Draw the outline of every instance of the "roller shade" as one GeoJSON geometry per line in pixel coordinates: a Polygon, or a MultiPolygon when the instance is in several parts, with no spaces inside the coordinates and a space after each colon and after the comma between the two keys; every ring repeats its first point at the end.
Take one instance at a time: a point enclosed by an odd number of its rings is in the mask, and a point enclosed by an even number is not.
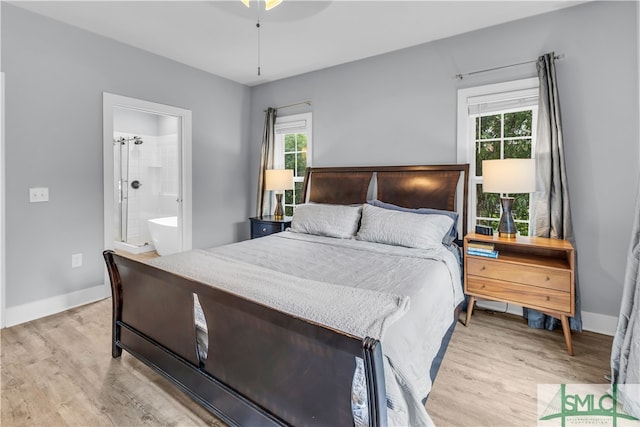
{"type": "Polygon", "coordinates": [[[301,121],[296,121],[281,123],[277,123],[274,128],[276,134],[281,134],[302,133],[307,131],[307,120],[299,120],[301,121]]]}
{"type": "Polygon", "coordinates": [[[477,115],[512,109],[530,107],[538,105],[538,88],[499,93],[487,95],[468,97],[467,102],[469,115],[477,115]]]}

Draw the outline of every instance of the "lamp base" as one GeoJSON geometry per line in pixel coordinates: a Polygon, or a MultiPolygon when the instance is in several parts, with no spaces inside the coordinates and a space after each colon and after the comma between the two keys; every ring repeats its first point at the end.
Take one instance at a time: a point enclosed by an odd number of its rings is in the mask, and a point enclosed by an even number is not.
{"type": "Polygon", "coordinates": [[[283,220],[284,218],[284,210],[282,204],[282,193],[277,193],[276,195],[275,193],[276,201],[276,205],[273,216],[275,220],[283,220]]]}
{"type": "Polygon", "coordinates": [[[500,201],[502,208],[502,213],[498,229],[499,237],[506,238],[515,239],[517,236],[517,230],[515,222],[512,215],[512,206],[514,201],[514,197],[501,197],[500,201]]]}

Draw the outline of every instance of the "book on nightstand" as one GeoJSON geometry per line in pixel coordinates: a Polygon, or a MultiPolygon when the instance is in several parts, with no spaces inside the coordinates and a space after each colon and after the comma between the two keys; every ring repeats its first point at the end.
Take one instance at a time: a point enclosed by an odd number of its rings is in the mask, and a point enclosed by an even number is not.
{"type": "Polygon", "coordinates": [[[490,251],[484,250],[479,250],[468,246],[467,250],[467,254],[469,255],[486,257],[491,258],[498,258],[498,256],[499,252],[495,250],[490,251]]]}
{"type": "Polygon", "coordinates": [[[494,252],[495,250],[495,246],[493,243],[481,242],[471,241],[467,243],[467,248],[475,251],[490,252],[494,252]]]}

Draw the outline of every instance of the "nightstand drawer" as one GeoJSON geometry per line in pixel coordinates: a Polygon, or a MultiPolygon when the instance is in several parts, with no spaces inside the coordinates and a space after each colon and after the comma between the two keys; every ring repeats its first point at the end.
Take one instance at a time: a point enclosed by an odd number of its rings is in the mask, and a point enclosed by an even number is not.
{"type": "Polygon", "coordinates": [[[261,217],[253,217],[249,218],[251,225],[251,239],[263,237],[276,233],[284,231],[291,226],[291,217],[279,218],[277,219],[273,216],[263,216],[261,217]]]}
{"type": "Polygon", "coordinates": [[[547,289],[534,286],[525,285],[480,277],[468,276],[466,285],[467,293],[480,297],[485,297],[502,301],[507,301],[517,303],[529,307],[556,312],[568,313],[571,306],[571,292],[563,292],[552,289],[547,289]]]}
{"type": "Polygon", "coordinates": [[[562,270],[519,264],[511,264],[503,262],[497,262],[493,260],[476,258],[469,256],[467,259],[467,273],[470,275],[508,281],[566,292],[570,292],[571,288],[571,272],[568,270],[562,270]]]}
{"type": "Polygon", "coordinates": [[[275,233],[283,231],[283,225],[281,224],[260,222],[255,222],[250,225],[252,226],[251,235],[254,237],[263,237],[275,233]]]}

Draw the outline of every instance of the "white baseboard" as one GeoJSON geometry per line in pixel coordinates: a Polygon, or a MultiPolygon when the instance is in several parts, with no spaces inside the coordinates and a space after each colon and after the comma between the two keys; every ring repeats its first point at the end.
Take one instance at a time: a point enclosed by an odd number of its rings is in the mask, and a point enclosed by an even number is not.
{"type": "Polygon", "coordinates": [[[110,286],[102,285],[97,286],[73,292],[28,303],[16,306],[5,308],[5,327],[9,327],[54,314],[82,305],[101,300],[111,296],[110,286]]]}
{"type": "MultiPolygon", "coordinates": [[[[614,336],[617,327],[618,317],[583,311],[582,316],[583,330],[594,332],[611,336],[614,336]]],[[[509,304],[498,302],[483,300],[482,301],[478,300],[477,305],[478,307],[499,312],[505,312],[516,315],[522,316],[522,307],[514,304],[509,304]]]]}
{"type": "Polygon", "coordinates": [[[583,329],[594,332],[607,335],[614,336],[617,328],[618,321],[618,317],[583,311],[582,314],[583,329]]]}

